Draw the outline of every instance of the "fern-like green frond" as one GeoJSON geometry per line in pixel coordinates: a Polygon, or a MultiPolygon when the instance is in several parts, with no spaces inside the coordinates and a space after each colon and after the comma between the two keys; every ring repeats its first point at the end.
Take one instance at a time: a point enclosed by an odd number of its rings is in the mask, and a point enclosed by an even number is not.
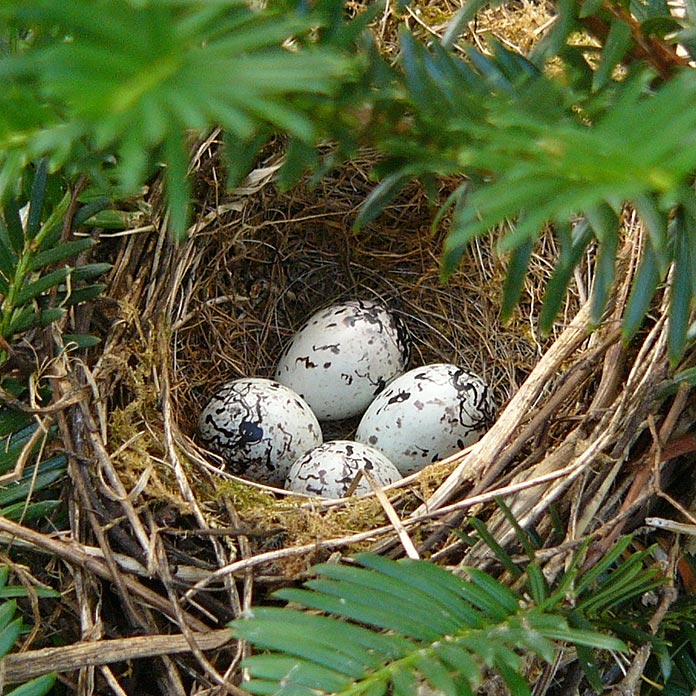
{"type": "Polygon", "coordinates": [[[485,669],[496,669],[515,694],[531,693],[520,676],[525,654],[534,654],[549,662],[554,658],[556,640],[599,649],[625,650],[625,645],[616,638],[572,627],[561,614],[522,604],[521,598],[492,577],[475,569],[467,569],[467,580],[428,562],[410,560],[392,561],[369,553],[356,556],[356,565],[321,564],[314,569],[320,577],[305,583],[305,589],[283,589],[276,596],[306,609],[324,612],[319,615],[288,608],[254,608],[249,617],[232,622],[236,635],[269,652],[248,658],[244,663],[254,677],[244,688],[255,694],[351,694],[415,694],[417,684],[423,682],[442,693],[453,696],[473,693],[481,682],[485,669]]]}
{"type": "Polygon", "coordinates": [[[16,22],[37,31],[50,31],[55,39],[0,59],[0,80],[9,85],[0,98],[0,169],[17,165],[11,154],[18,149],[34,157],[48,155],[55,166],[77,155],[78,142],[86,143],[91,150],[118,155],[117,178],[125,191],[136,192],[160,161],[174,171],[169,184],[169,201],[177,234],[185,226],[189,190],[180,188],[185,179],[188,160],[185,135],[191,130],[200,133],[213,126],[223,126],[230,137],[246,140],[253,137],[259,128],[276,128],[312,143],[322,127],[310,117],[309,106],[301,103],[301,97],[333,95],[353,71],[351,59],[331,46],[317,46],[303,39],[318,27],[323,15],[315,13],[252,9],[249,3],[233,0],[225,2],[178,2],[109,0],[96,5],[89,0],[35,0],[9,3],[4,13],[16,22]],[[22,91],[34,99],[21,98],[29,116],[16,109],[22,91]]]}
{"type": "MultiPolygon", "coordinates": [[[[70,200],[68,192],[49,205],[47,193],[49,183],[47,161],[42,159],[33,172],[29,166],[23,173],[32,183],[27,203],[20,197],[8,197],[0,208],[0,333],[9,342],[18,334],[38,325],[45,325],[63,316],[68,308],[97,296],[105,288],[102,284],[92,282],[109,270],[111,265],[105,263],[75,264],[70,262],[92,248],[96,241],[87,237],[63,242],[64,219],[70,200]]],[[[88,214],[92,214],[105,207],[107,200],[101,199],[89,205],[88,214]]],[[[8,356],[0,351],[0,365],[8,356]]]]}

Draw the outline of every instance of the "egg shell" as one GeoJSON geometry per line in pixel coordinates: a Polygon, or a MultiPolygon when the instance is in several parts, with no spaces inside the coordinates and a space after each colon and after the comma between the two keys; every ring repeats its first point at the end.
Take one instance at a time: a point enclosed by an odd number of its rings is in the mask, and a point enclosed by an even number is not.
{"type": "Polygon", "coordinates": [[[388,457],[404,476],[418,471],[428,464],[444,458],[477,441],[494,419],[495,407],[490,389],[482,378],[463,368],[450,364],[439,363],[413,369],[394,380],[371,404],[361,419],[356,432],[356,440],[374,446],[388,457]]]}
{"type": "Polygon", "coordinates": [[[225,384],[211,399],[200,414],[198,426],[201,439],[213,451],[221,455],[232,473],[269,485],[282,486],[292,463],[305,452],[322,442],[321,427],[310,407],[298,394],[275,381],[261,378],[243,378],[225,384]]]}
{"type": "MultiPolygon", "coordinates": [[[[289,472],[285,487],[293,492],[316,495],[328,498],[339,498],[344,497],[361,469],[368,471],[378,485],[385,486],[403,478],[392,462],[376,449],[368,445],[346,440],[334,440],[322,444],[308,451],[293,464],[289,472]]],[[[353,493],[358,494],[370,492],[372,488],[365,478],[361,477],[353,493]]]]}
{"type": "Polygon", "coordinates": [[[296,332],[278,363],[275,379],[299,393],[309,404],[319,419],[326,421],[340,420],[362,414],[372,400],[392,380],[405,371],[410,351],[410,340],[405,325],[382,304],[366,300],[351,300],[319,310],[296,332]]]}

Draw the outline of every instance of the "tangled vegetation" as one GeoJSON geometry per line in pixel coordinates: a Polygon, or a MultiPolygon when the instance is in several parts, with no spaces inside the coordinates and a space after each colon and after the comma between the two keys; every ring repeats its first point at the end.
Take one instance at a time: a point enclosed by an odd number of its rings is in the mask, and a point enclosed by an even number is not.
{"type": "MultiPolygon", "coordinates": [[[[415,693],[426,683],[440,694],[467,694],[502,683],[514,693],[542,694],[580,684],[598,693],[608,683],[615,692],[682,694],[696,690],[692,557],[673,543],[666,553],[620,531],[645,519],[647,490],[693,523],[694,491],[666,492],[669,463],[696,451],[689,437],[696,287],[696,70],[696,16],[691,2],[675,8],[663,0],[557,0],[551,21],[524,53],[498,39],[470,42],[469,27],[491,4],[478,0],[437,13],[438,31],[422,20],[423,9],[407,4],[271,0],[261,6],[239,0],[6,0],[0,8],[0,338],[1,533],[9,568],[38,552],[77,568],[74,590],[83,599],[105,578],[131,627],[163,640],[133,644],[130,659],[158,654],[166,668],[154,679],[162,693],[198,692],[198,680],[211,693],[415,693]],[[539,256],[548,267],[533,328],[551,334],[570,290],[588,300],[545,354],[483,443],[455,463],[433,493],[409,482],[376,505],[368,529],[316,541],[315,552],[369,542],[374,552],[320,565],[304,590],[286,586],[271,597],[325,614],[283,607],[251,608],[253,569],[284,560],[288,586],[305,578],[311,542],[283,548],[282,515],[303,514],[302,506],[274,509],[275,493],[238,495],[269,509],[253,529],[234,509],[235,482],[221,493],[232,543],[219,543],[197,490],[212,489],[209,462],[174,415],[172,342],[184,341],[192,281],[207,262],[219,262],[200,239],[214,223],[240,225],[243,203],[271,180],[278,190],[317,186],[367,153],[372,186],[351,224],[363,230],[401,203],[415,181],[433,205],[432,238],[445,229],[438,267],[445,283],[488,235],[506,266],[499,311],[504,321],[515,313],[539,256]],[[609,665],[607,650],[632,651],[631,667],[618,678],[609,665]],[[191,554],[184,535],[199,530],[211,544],[203,559],[191,554]],[[234,636],[235,649],[214,665],[202,652],[218,649],[234,636]],[[525,496],[527,470],[547,487],[535,500],[525,496]],[[463,515],[498,498],[485,524],[463,515]],[[149,395],[147,410],[134,399],[129,373],[149,395]],[[138,448],[138,470],[118,471],[130,448],[138,448]],[[197,667],[175,668],[171,654],[194,654],[197,667]],[[586,411],[551,419],[571,399],[586,411]],[[144,229],[153,233],[153,242],[118,241],[144,229]],[[604,519],[592,500],[606,502],[616,520],[604,519]],[[411,597],[419,598],[412,617],[402,610],[411,597]],[[518,496],[509,509],[499,498],[502,492],[518,496]],[[140,497],[150,483],[163,497],[140,497]],[[249,658],[250,644],[270,652],[249,658]],[[164,635],[172,622],[182,635],[164,635]],[[419,551],[408,535],[419,531],[419,551]]],[[[13,603],[5,602],[0,630],[5,683],[27,682],[12,694],[91,693],[84,670],[75,684],[36,675],[100,664],[109,689],[119,681],[103,664],[123,659],[123,648],[90,653],[77,639],[104,635],[102,623],[82,611],[74,653],[6,654],[21,636],[13,603]]],[[[60,604],[56,593],[32,585],[20,572],[36,623],[38,597],[60,604]]],[[[315,532],[332,512],[322,509],[315,520],[287,523],[315,532]]],[[[251,281],[248,294],[220,296],[241,306],[255,299],[251,281]]],[[[661,521],[656,526],[691,534],[693,527],[661,521]]],[[[259,254],[248,266],[274,264],[259,254]]]]}

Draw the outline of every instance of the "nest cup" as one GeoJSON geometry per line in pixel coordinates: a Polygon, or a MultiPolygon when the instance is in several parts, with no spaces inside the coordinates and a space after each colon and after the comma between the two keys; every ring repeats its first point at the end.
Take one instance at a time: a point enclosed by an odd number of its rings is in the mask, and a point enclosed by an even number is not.
{"type": "MultiPolygon", "coordinates": [[[[692,510],[693,468],[691,459],[669,479],[660,447],[693,423],[693,397],[667,391],[667,291],[659,294],[648,321],[629,347],[620,344],[620,323],[646,235],[634,213],[627,211],[612,302],[602,326],[594,334],[588,306],[594,248],[590,246],[551,336],[543,340],[536,331],[539,308],[558,253],[552,235],[543,235],[536,245],[518,309],[506,326],[497,317],[506,261],[495,255],[496,232],[474,241],[449,283],[441,284],[439,258],[447,223],[434,233],[431,226],[437,207],[460,181],[440,181],[439,200],[431,201],[416,184],[409,186],[364,231],[352,231],[358,209],[375,186],[368,173],[378,157],[369,152],[329,174],[315,188],[302,184],[285,193],[273,183],[281,161],[282,144],[272,144],[241,187],[226,192],[216,134],[198,146],[191,167],[195,204],[194,223],[182,245],[169,240],[159,180],[137,203],[132,230],[103,238],[96,251],[114,265],[106,293],[80,316],[105,342],[90,357],[61,353],[60,366],[81,400],[65,424],[73,460],[68,491],[72,537],[95,552],[72,573],[59,568],[68,619],[77,639],[107,626],[109,637],[133,636],[133,611],[147,611],[147,633],[169,632],[184,624],[198,636],[267,601],[272,589],[301,581],[313,563],[365,549],[398,557],[414,553],[457,571],[463,566],[491,569],[491,550],[480,541],[471,547],[461,536],[472,532],[466,516],[475,514],[502,547],[511,548],[517,533],[492,500],[501,496],[522,527],[538,533],[545,576],[552,578],[587,536],[599,532],[595,555],[604,554],[617,534],[643,523],[648,486],[677,482],[668,492],[692,510]],[[314,310],[351,298],[381,300],[406,323],[415,341],[410,366],[452,361],[481,375],[492,388],[498,408],[497,423],[470,451],[431,466],[376,495],[329,501],[287,495],[229,475],[218,457],[201,447],[196,432],[198,414],[223,383],[244,376],[272,377],[283,347],[314,310]],[[118,563],[115,576],[100,557],[118,563]]],[[[222,673],[238,674],[243,649],[224,634],[214,656],[147,661],[145,669],[170,685],[160,693],[179,693],[180,673],[200,684],[222,683],[222,673]]],[[[542,10],[544,5],[524,2],[483,11],[489,25],[517,9],[542,10]]],[[[325,439],[350,436],[357,422],[324,424],[325,439]]]]}
{"type": "MultiPolygon", "coordinates": [[[[281,521],[284,532],[279,544],[288,545],[385,524],[384,511],[374,499],[350,498],[338,508],[315,499],[308,508],[301,498],[288,497],[230,475],[219,458],[202,447],[196,431],[198,416],[210,397],[225,383],[241,377],[272,377],[284,346],[312,313],[329,304],[355,298],[382,301],[406,323],[414,342],[409,367],[441,362],[458,364],[482,376],[490,386],[501,411],[556,336],[541,340],[534,331],[535,317],[556,250],[551,236],[544,238],[532,263],[520,306],[512,321],[502,326],[497,315],[506,265],[494,252],[495,234],[476,241],[449,282],[440,282],[440,250],[447,226],[433,232],[432,223],[438,207],[416,183],[408,187],[378,218],[358,233],[353,228],[358,209],[375,186],[368,173],[375,161],[371,153],[329,174],[314,188],[304,183],[285,193],[273,181],[281,160],[280,149],[272,149],[240,188],[227,193],[219,183],[225,179],[214,137],[201,144],[194,163],[197,218],[185,243],[177,246],[161,232],[136,234],[120,242],[111,289],[120,307],[120,318],[106,352],[102,382],[109,408],[110,449],[125,490],[137,490],[156,507],[220,527],[229,526],[230,506],[240,518],[269,529],[281,521]]],[[[408,486],[391,493],[404,515],[412,511],[446,479],[454,464],[436,464],[426,467],[408,486]]],[[[325,440],[352,438],[358,419],[322,424],[325,440]]],[[[442,181],[440,196],[442,202],[458,182],[442,181]]],[[[566,312],[572,318],[578,299],[571,295],[566,312]]],[[[150,198],[155,211],[160,207],[156,189],[150,198]]],[[[559,333],[568,319],[564,315],[558,322],[559,333]]]]}

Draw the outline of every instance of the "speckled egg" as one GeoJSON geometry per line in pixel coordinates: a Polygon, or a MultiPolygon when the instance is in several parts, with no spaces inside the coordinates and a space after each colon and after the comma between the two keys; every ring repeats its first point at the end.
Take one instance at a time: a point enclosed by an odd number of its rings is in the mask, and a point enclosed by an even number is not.
{"type": "Polygon", "coordinates": [[[213,451],[221,455],[232,473],[269,485],[282,486],[292,463],[305,452],[323,441],[321,429],[316,417],[306,402],[292,390],[272,380],[257,378],[243,378],[225,384],[212,398],[200,414],[198,425],[201,439],[213,451]]]}
{"type": "Polygon", "coordinates": [[[294,336],[280,359],[275,378],[304,397],[320,420],[333,421],[360,415],[389,382],[405,371],[410,351],[410,340],[404,324],[382,304],[366,300],[352,300],[323,309],[313,314],[294,336]]]}
{"type": "Polygon", "coordinates": [[[431,364],[411,370],[393,381],[370,405],[358,426],[356,440],[374,446],[388,457],[404,476],[416,472],[428,464],[444,458],[477,441],[494,419],[495,407],[489,387],[479,376],[463,368],[450,364],[431,364]]]}
{"type": "MultiPolygon", "coordinates": [[[[361,469],[365,469],[379,485],[384,486],[400,480],[402,476],[394,465],[381,453],[371,446],[347,440],[334,440],[320,445],[307,452],[292,465],[288,475],[285,487],[293,492],[318,495],[327,498],[343,498],[361,469]]],[[[368,493],[372,490],[368,481],[362,476],[355,489],[354,494],[368,493]]]]}

